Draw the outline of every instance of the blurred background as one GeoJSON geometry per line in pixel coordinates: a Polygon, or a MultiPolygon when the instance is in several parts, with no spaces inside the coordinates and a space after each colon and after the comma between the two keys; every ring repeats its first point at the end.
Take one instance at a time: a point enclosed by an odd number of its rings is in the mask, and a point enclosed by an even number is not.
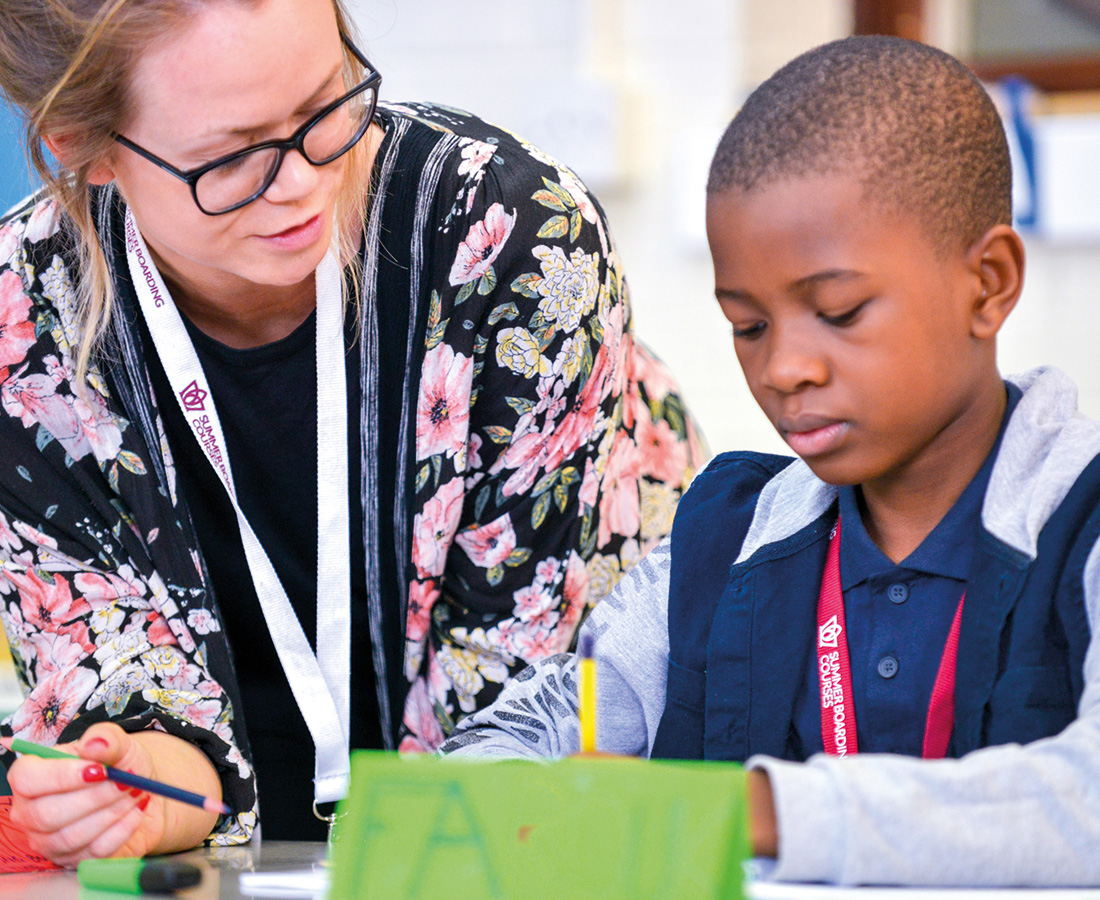
{"type": "MultiPolygon", "coordinates": [[[[733,354],[730,329],[717,308],[703,227],[704,187],[710,156],[724,127],[749,91],[784,62],[812,46],[855,32],[897,34],[929,42],[961,57],[988,81],[1006,117],[1016,159],[1017,210],[1029,253],[1025,296],[1003,331],[999,352],[1004,373],[1055,362],[1078,382],[1083,412],[1100,418],[1100,308],[1096,296],[1100,264],[1100,0],[677,0],[390,0],[349,0],[364,48],[383,75],[382,97],[391,100],[429,100],[462,107],[511,129],[569,164],[598,195],[608,214],[632,290],[636,331],[673,369],[715,452],[742,447],[783,452],[784,447],[747,393],[733,354]]],[[[11,139],[0,140],[0,209],[14,203],[30,189],[23,153],[11,139]]],[[[19,700],[10,674],[0,677],[0,709],[10,709],[19,700]]],[[[7,110],[0,108],[0,133],[16,127],[7,110]]]]}

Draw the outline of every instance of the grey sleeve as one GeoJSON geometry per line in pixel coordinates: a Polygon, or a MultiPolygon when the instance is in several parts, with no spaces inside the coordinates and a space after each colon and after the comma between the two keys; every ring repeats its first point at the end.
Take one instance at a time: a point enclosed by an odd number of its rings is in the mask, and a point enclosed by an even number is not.
{"type": "Polygon", "coordinates": [[[1100,614],[1100,547],[1091,551],[1084,573],[1085,600],[1092,637],[1084,664],[1085,685],[1075,721],[1060,734],[1026,745],[1005,745],[978,750],[959,760],[924,761],[900,756],[870,754],[841,759],[819,755],[800,765],[756,756],[747,765],[768,771],[775,796],[780,838],[779,858],[774,877],[781,880],[822,881],[846,884],[1100,886],[1100,641],[1096,638],[1100,614]]]}
{"type": "MultiPolygon", "coordinates": [[[[581,628],[595,636],[597,679],[597,748],[604,753],[648,756],[664,707],[668,651],[667,606],[671,549],[668,537],[640,562],[594,610],[581,628]]],[[[561,757],[579,751],[575,657],[571,654],[559,654],[528,667],[510,682],[491,706],[465,718],[441,749],[445,754],[505,757],[561,757]]]]}

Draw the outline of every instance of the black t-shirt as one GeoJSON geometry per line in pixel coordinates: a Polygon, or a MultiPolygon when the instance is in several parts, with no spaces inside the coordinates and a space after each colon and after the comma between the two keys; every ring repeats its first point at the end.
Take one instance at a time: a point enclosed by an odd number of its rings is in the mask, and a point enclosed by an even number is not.
{"type": "MultiPolygon", "coordinates": [[[[213,340],[185,320],[218,410],[241,508],[272,562],[311,645],[315,650],[317,546],[317,465],[315,313],[292,333],[278,342],[239,351],[213,340]]],[[[176,465],[179,486],[191,515],[234,656],[257,782],[263,836],[270,839],[324,840],[326,827],[312,814],[314,748],[267,629],[248,568],[234,512],[226,494],[185,421],[158,360],[151,359],[150,371],[176,465]]],[[[351,746],[361,748],[383,747],[368,620],[360,496],[359,430],[355,426],[360,404],[358,353],[354,349],[346,355],[349,404],[349,470],[352,594],[351,699],[351,746]]]]}

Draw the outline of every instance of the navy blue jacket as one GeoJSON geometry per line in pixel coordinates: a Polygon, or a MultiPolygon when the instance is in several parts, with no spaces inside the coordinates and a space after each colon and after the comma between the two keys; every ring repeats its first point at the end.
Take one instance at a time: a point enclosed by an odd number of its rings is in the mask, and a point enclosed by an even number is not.
{"type": "MultiPolygon", "coordinates": [[[[654,757],[746,760],[753,753],[798,760],[792,722],[795,701],[814,647],[817,599],[830,530],[837,517],[835,502],[795,532],[740,559],[763,489],[792,459],[752,453],[721,455],[700,475],[680,503],[673,528],[668,617],[670,650],[665,711],[651,752],[654,757]]],[[[1100,459],[1092,459],[1040,531],[1034,559],[982,529],[977,538],[961,625],[956,686],[956,718],[947,756],[959,757],[979,747],[1012,742],[1024,743],[1058,733],[1074,719],[1083,687],[1082,667],[1090,636],[1082,588],[1082,570],[1100,532],[1100,459]]]]}

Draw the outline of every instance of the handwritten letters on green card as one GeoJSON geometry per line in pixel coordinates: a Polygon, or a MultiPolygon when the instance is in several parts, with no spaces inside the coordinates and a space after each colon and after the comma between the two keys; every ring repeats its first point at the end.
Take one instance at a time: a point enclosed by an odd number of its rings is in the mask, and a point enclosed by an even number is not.
{"type": "Polygon", "coordinates": [[[353,756],[350,796],[344,803],[333,854],[333,881],[328,900],[411,900],[448,897],[494,900],[568,900],[588,898],[633,900],[740,897],[741,863],[746,853],[743,772],[731,763],[681,763],[615,759],[569,759],[552,762],[455,760],[360,751],[353,756]]]}

